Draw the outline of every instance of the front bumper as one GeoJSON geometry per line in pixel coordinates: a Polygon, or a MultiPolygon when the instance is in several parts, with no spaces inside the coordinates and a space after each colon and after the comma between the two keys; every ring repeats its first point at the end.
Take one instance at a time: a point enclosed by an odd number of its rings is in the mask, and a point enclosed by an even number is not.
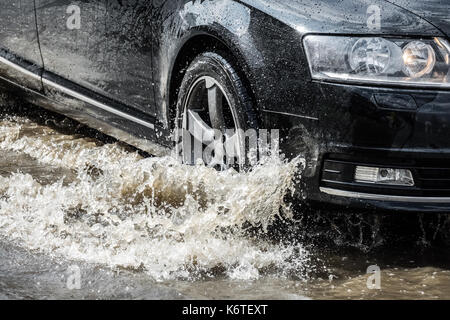
{"type": "Polygon", "coordinates": [[[276,122],[281,127],[288,127],[282,149],[288,157],[303,155],[307,158],[307,166],[302,179],[302,191],[305,197],[310,200],[363,208],[374,208],[405,211],[436,212],[450,212],[450,91],[356,86],[325,83],[313,83],[312,88],[315,98],[312,104],[306,107],[312,117],[304,117],[305,109],[282,119],[279,114],[276,120],[271,114],[271,122],[276,122]],[[404,187],[358,183],[354,179],[355,170],[357,165],[411,170],[414,176],[415,185],[411,187],[404,187]]]}

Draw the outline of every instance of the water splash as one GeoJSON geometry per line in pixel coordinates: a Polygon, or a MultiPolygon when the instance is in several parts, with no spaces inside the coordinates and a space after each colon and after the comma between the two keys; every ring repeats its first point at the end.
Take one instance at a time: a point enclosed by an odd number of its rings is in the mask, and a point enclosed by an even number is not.
{"type": "Polygon", "coordinates": [[[263,232],[280,213],[289,216],[289,208],[284,199],[286,194],[293,191],[293,178],[298,172],[300,159],[290,162],[274,159],[248,173],[220,172],[202,166],[194,167],[183,166],[171,158],[143,158],[136,153],[129,152],[117,144],[102,144],[95,140],[80,136],[63,134],[20,117],[0,121],[0,150],[19,152],[34,158],[45,164],[63,167],[74,172],[75,178],[68,183],[62,180],[42,185],[32,174],[16,173],[0,177],[0,234],[19,243],[26,248],[65,258],[145,271],[156,279],[195,279],[199,277],[222,276],[232,279],[257,279],[266,273],[303,277],[308,267],[309,254],[301,244],[284,245],[250,237],[246,233],[245,225],[259,226],[263,232]]]}

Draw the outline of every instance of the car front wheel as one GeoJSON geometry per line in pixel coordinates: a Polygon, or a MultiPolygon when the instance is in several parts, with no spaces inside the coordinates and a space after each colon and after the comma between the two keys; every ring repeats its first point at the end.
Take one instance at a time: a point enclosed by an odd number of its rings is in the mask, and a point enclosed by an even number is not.
{"type": "Polygon", "coordinates": [[[179,153],[185,164],[197,164],[201,162],[219,169],[226,169],[231,167],[243,169],[248,162],[248,152],[251,146],[246,143],[248,132],[252,130],[256,133],[257,125],[257,120],[252,101],[242,79],[236,69],[225,55],[212,52],[207,52],[198,56],[190,65],[186,72],[180,88],[177,104],[177,131],[179,142],[179,153]]]}

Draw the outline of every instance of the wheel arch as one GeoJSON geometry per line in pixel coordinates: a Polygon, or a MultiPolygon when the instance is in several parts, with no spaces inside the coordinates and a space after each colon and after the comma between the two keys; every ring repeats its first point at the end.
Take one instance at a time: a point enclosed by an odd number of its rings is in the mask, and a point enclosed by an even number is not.
{"type": "Polygon", "coordinates": [[[184,77],[185,73],[189,66],[199,54],[209,51],[224,54],[237,69],[236,70],[244,83],[249,94],[253,101],[254,107],[257,108],[257,102],[252,84],[252,73],[243,52],[234,43],[238,43],[238,39],[228,39],[220,35],[225,33],[211,30],[195,29],[186,37],[180,46],[170,72],[167,91],[168,103],[168,112],[167,116],[169,121],[169,125],[172,129],[176,115],[176,104],[178,97],[179,88],[184,77]]]}

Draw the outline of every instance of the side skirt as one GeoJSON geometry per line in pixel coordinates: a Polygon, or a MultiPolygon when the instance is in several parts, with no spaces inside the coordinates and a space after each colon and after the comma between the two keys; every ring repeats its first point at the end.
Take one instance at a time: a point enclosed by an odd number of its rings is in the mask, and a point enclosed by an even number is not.
{"type": "Polygon", "coordinates": [[[165,156],[170,154],[170,131],[157,125],[154,118],[141,112],[140,113],[94,94],[79,86],[54,75],[44,73],[43,77],[5,58],[0,55],[0,78],[3,88],[16,93],[21,92],[26,101],[44,108],[64,115],[99,131],[138,148],[154,156],[165,156]],[[31,90],[21,85],[24,79],[28,79],[36,84],[37,80],[42,83],[45,94],[33,86],[31,90]],[[158,139],[155,133],[158,132],[158,139]]]}

